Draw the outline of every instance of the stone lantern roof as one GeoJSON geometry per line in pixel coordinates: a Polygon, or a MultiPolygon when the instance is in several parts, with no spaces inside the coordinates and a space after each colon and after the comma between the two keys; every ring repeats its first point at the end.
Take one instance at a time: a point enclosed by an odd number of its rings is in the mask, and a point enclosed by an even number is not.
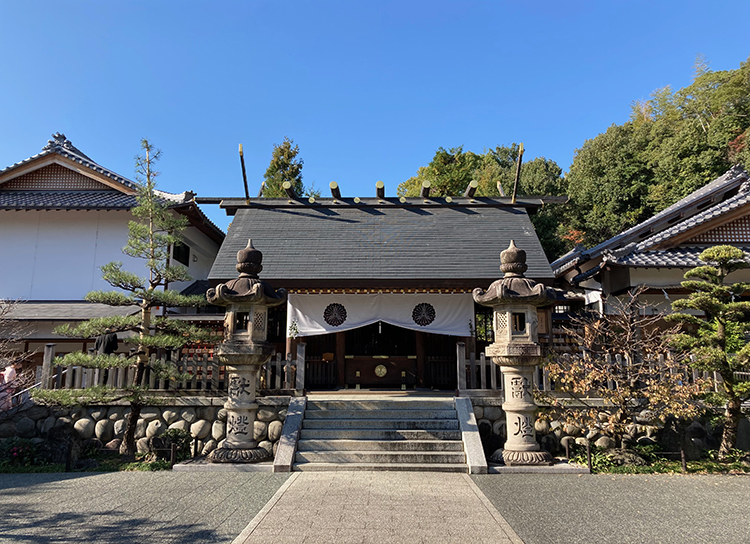
{"type": "Polygon", "coordinates": [[[527,269],[526,260],[526,252],[515,245],[512,239],[508,248],[501,253],[501,263],[500,270],[504,273],[504,277],[492,283],[486,292],[480,288],[474,289],[473,296],[475,302],[487,306],[494,306],[519,303],[536,306],[544,306],[552,304],[558,299],[556,290],[523,276],[527,269]]]}
{"type": "Polygon", "coordinates": [[[240,273],[238,278],[229,281],[207,291],[206,296],[209,303],[221,306],[237,303],[244,304],[258,304],[266,306],[277,306],[286,302],[288,292],[284,289],[274,290],[268,282],[259,279],[258,274],[263,270],[262,261],[263,256],[261,251],[257,250],[252,243],[250,238],[246,247],[237,252],[237,260],[236,269],[240,273]]]}

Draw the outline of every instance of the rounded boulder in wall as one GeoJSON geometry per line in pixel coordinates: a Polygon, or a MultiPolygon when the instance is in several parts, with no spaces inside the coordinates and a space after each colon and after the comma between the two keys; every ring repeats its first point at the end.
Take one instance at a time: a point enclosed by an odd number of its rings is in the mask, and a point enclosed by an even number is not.
{"type": "Polygon", "coordinates": [[[15,422],[15,431],[19,438],[31,438],[35,436],[36,432],[36,425],[35,421],[30,418],[26,417],[21,418],[15,422]]]}
{"type": "Polygon", "coordinates": [[[167,425],[159,419],[156,419],[149,422],[146,431],[146,438],[158,437],[167,429],[167,425]]]}
{"type": "Polygon", "coordinates": [[[222,421],[213,421],[211,432],[211,435],[214,440],[222,440],[225,436],[225,430],[226,424],[222,421]]]}
{"type": "Polygon", "coordinates": [[[99,422],[98,421],[106,417],[107,411],[107,407],[94,407],[89,410],[89,417],[95,421],[99,422]]]}
{"type": "Polygon", "coordinates": [[[280,438],[282,431],[283,427],[283,423],[280,421],[274,421],[268,424],[268,439],[272,442],[276,442],[280,438]]]}
{"type": "Polygon", "coordinates": [[[169,425],[169,429],[174,429],[187,430],[189,429],[189,425],[187,421],[183,420],[179,420],[169,425]]]}
{"type": "Polygon", "coordinates": [[[198,438],[202,440],[208,437],[211,431],[211,425],[208,421],[204,420],[199,420],[190,425],[190,431],[191,435],[198,438]]]}
{"type": "Polygon", "coordinates": [[[163,411],[162,417],[168,425],[170,425],[179,419],[180,415],[177,411],[173,409],[168,408],[163,411]]]}
{"type": "Polygon", "coordinates": [[[261,407],[257,413],[257,417],[258,421],[264,422],[268,422],[272,421],[277,418],[277,412],[276,408],[272,407],[261,407]]]}
{"type": "Polygon", "coordinates": [[[264,440],[267,436],[267,423],[260,421],[254,421],[253,440],[260,441],[264,440]]]}
{"type": "Polygon", "coordinates": [[[193,423],[197,418],[196,412],[194,408],[188,407],[189,408],[184,408],[180,411],[180,415],[183,420],[189,423],[193,423]]]}
{"type": "Polygon", "coordinates": [[[81,418],[76,420],[74,424],[74,428],[78,434],[81,439],[88,439],[94,437],[95,427],[95,423],[93,419],[87,418],[81,418]]]}
{"type": "Polygon", "coordinates": [[[127,421],[125,419],[121,419],[114,422],[114,437],[122,438],[124,434],[127,425],[127,421]]]}
{"type": "Polygon", "coordinates": [[[107,443],[111,441],[114,436],[114,424],[111,420],[107,419],[101,419],[96,423],[95,430],[95,436],[103,443],[107,443]]]}

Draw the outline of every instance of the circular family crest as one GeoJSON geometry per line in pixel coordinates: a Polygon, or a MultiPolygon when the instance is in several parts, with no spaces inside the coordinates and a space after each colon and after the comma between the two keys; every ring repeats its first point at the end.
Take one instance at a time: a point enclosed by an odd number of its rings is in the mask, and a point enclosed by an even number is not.
{"type": "Polygon", "coordinates": [[[334,327],[339,326],[345,322],[347,317],[347,313],[345,308],[342,304],[336,303],[331,303],[324,309],[323,316],[324,320],[330,325],[334,327]]]}
{"type": "Polygon", "coordinates": [[[416,305],[412,313],[412,318],[415,323],[421,326],[426,326],[430,324],[435,320],[436,314],[434,307],[428,303],[421,303],[416,305]]]}
{"type": "Polygon", "coordinates": [[[383,365],[379,365],[375,367],[374,371],[376,375],[376,376],[381,378],[385,376],[387,373],[387,368],[383,365]]]}

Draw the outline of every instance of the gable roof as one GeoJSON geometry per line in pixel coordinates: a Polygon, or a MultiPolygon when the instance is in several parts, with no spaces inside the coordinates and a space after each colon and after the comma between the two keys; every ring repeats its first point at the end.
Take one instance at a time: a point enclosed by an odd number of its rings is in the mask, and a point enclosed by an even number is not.
{"type": "MultiPolygon", "coordinates": [[[[62,133],[54,133],[40,153],[0,170],[0,210],[104,210],[129,210],[137,205],[136,194],[138,184],[96,163],[77,148],[62,133]]],[[[178,194],[155,190],[156,194],[178,213],[186,216],[192,225],[200,230],[219,245],[224,237],[224,232],[205,216],[194,200],[194,193],[188,191],[178,194]]]]}
{"type": "Polygon", "coordinates": [[[37,162],[48,162],[41,159],[47,158],[54,162],[57,157],[62,157],[62,165],[71,166],[66,160],[78,164],[95,173],[114,182],[113,185],[120,184],[122,192],[136,192],[136,183],[96,163],[72,144],[62,133],[55,133],[39,153],[0,170],[0,185],[29,171],[28,167],[37,162]]]}
{"type": "Polygon", "coordinates": [[[374,288],[391,286],[410,287],[438,286],[468,288],[483,286],[500,277],[500,254],[513,238],[519,247],[527,252],[528,276],[540,281],[551,281],[552,273],[528,215],[523,208],[510,206],[504,199],[455,199],[451,204],[413,198],[405,199],[325,199],[316,200],[312,205],[280,199],[251,199],[244,207],[236,201],[223,206],[237,211],[208,278],[215,284],[237,277],[235,268],[237,251],[245,247],[249,238],[264,255],[262,277],[278,287],[374,288]]]}
{"type": "Polygon", "coordinates": [[[723,175],[648,219],[590,249],[577,248],[559,258],[551,264],[557,278],[576,266],[601,257],[612,256],[615,251],[620,256],[637,251],[643,251],[710,220],[714,219],[750,202],[750,186],[748,174],[741,165],[736,165],[723,175]]]}

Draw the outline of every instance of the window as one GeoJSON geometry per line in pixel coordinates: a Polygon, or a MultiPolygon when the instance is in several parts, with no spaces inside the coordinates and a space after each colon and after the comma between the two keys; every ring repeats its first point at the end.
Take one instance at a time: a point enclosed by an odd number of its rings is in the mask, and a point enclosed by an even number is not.
{"type": "Polygon", "coordinates": [[[185,244],[181,242],[176,242],[173,247],[173,252],[172,252],[174,260],[186,266],[189,266],[190,251],[190,247],[185,244]]]}
{"type": "Polygon", "coordinates": [[[525,313],[512,313],[512,334],[521,334],[525,333],[526,325],[526,318],[525,313]]]}

